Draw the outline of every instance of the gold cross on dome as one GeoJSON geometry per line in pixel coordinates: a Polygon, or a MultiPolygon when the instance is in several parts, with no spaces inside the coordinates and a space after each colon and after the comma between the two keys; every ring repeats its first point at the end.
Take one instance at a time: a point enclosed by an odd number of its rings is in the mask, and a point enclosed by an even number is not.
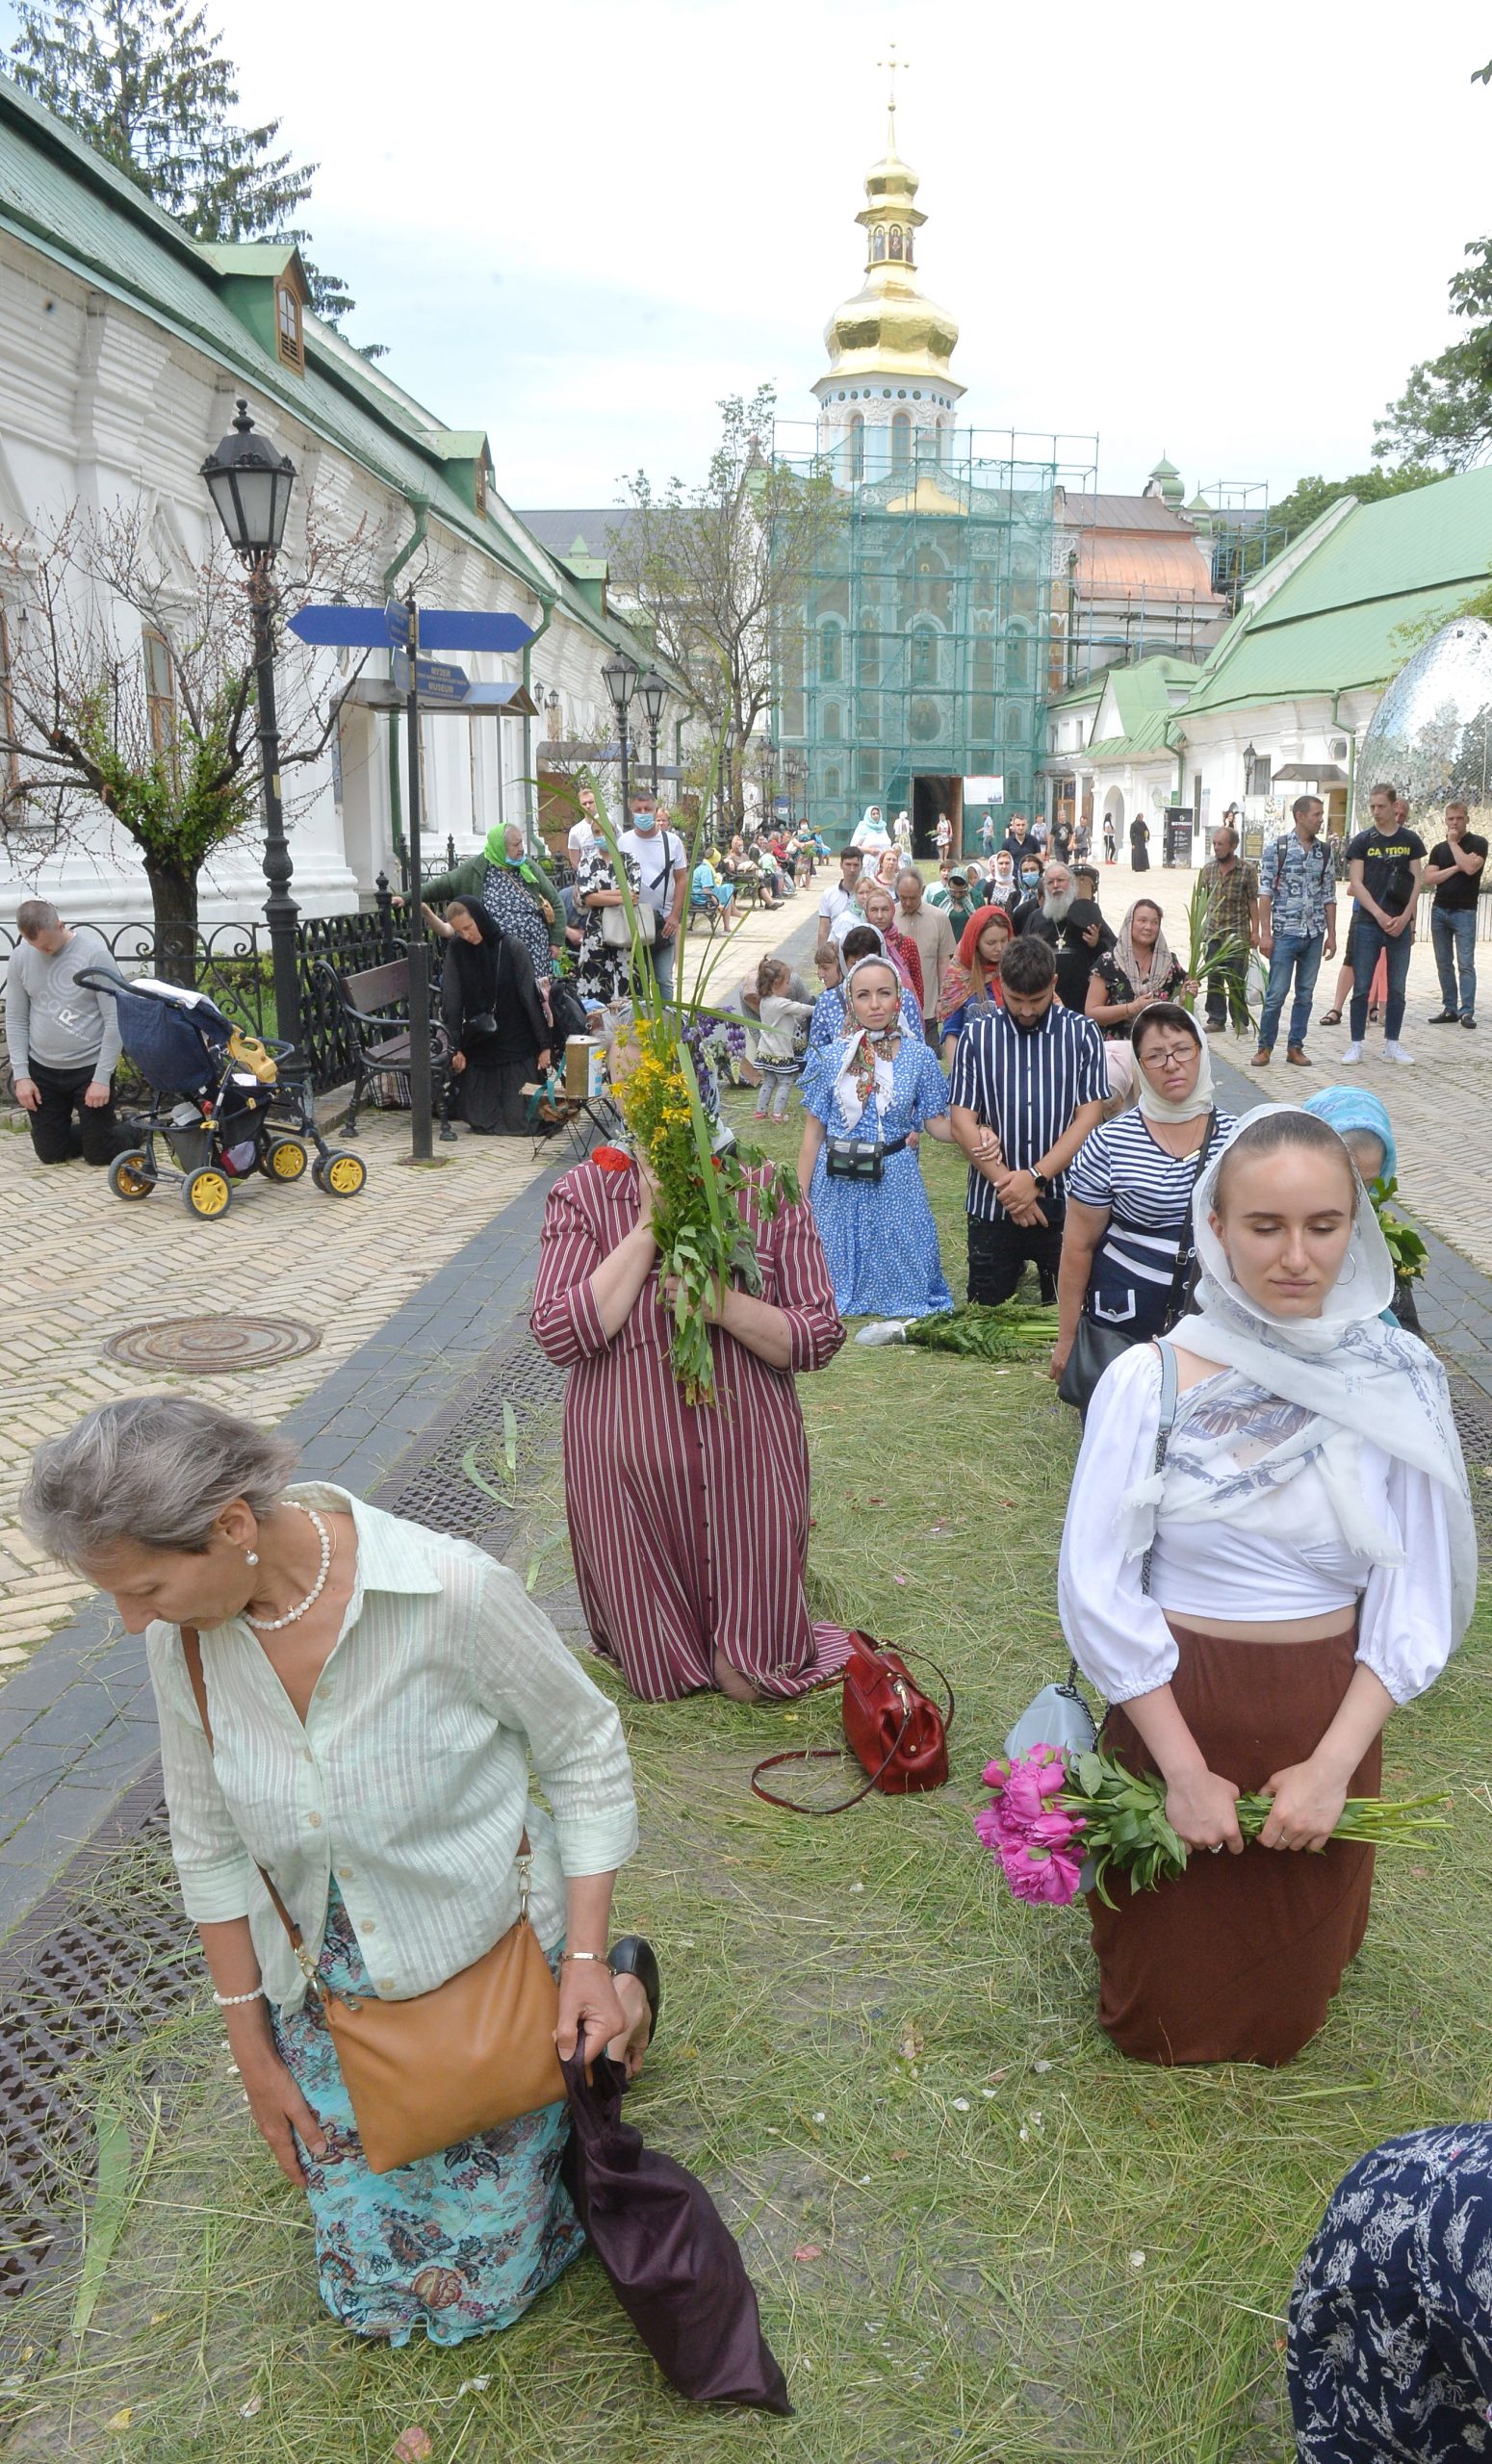
{"type": "Polygon", "coordinates": [[[898,60],[894,40],[888,47],[889,55],[887,59],[878,63],[878,66],[887,70],[889,77],[888,110],[893,119],[896,107],[895,80],[898,70],[906,71],[912,64],[904,60],[898,60]]]}

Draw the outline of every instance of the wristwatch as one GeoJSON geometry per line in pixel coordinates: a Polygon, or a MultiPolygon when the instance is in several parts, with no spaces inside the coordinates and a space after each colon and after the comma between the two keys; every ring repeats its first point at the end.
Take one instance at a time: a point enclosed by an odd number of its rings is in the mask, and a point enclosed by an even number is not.
{"type": "Polygon", "coordinates": [[[1041,1171],[1034,1168],[1028,1168],[1038,1194],[1044,1196],[1049,1193],[1051,1186],[1051,1176],[1041,1171]]]}

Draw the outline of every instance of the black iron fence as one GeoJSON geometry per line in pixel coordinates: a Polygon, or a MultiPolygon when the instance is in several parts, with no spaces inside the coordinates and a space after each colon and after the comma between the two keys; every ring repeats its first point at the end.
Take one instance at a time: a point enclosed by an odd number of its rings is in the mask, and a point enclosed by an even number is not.
{"type": "MultiPolygon", "coordinates": [[[[353,1075],[353,1054],[341,1009],[319,962],[325,961],[341,975],[355,974],[403,956],[412,918],[396,910],[388,879],[380,874],[373,908],[355,913],[301,918],[296,930],[303,1049],[310,1061],[312,1085],[319,1093],[347,1083],[353,1075]]],[[[194,935],[193,985],[248,1033],[272,1037],[277,1034],[269,929],[262,918],[219,924],[194,935]]],[[[99,936],[126,976],[159,972],[157,935],[151,922],[110,927],[68,916],[99,936]]],[[[13,928],[0,926],[0,982],[17,939],[13,928]]],[[[432,946],[432,998],[438,998],[439,942],[432,946]]],[[[0,1083],[10,1084],[9,1061],[0,1050],[0,1083]]]]}

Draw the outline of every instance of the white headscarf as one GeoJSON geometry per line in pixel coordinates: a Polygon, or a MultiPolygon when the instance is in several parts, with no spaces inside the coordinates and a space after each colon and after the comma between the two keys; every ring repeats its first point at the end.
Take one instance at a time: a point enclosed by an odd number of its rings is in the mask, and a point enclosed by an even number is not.
{"type": "MultiPolygon", "coordinates": [[[[1199,1064],[1196,1083],[1189,1094],[1172,1100],[1152,1087],[1138,1051],[1135,1055],[1134,1082],[1138,1089],[1138,1109],[1148,1119],[1166,1122],[1185,1121],[1209,1114],[1216,1108],[1217,1096],[1210,1048],[1204,1037],[1199,1037],[1199,1064]]],[[[1135,1019],[1130,1043],[1145,1025],[1146,1013],[1135,1019]]]]}
{"type": "Polygon", "coordinates": [[[1127,1553],[1139,1553],[1151,1540],[1163,1493],[1168,1519],[1225,1521],[1261,1495],[1282,1487],[1313,1462],[1320,1471],[1348,1546],[1375,1565],[1399,1565],[1405,1556],[1369,1509],[1361,1477],[1361,1445],[1366,1439],[1444,1487],[1452,1560],[1453,1642],[1459,1642],[1476,1605],[1477,1546],[1466,1475],[1444,1370],[1424,1343],[1380,1319],[1393,1296],[1394,1271],[1387,1245],[1360,1181],[1353,1231],[1339,1277],[1315,1319],[1281,1319],[1248,1297],[1235,1278],[1210,1219],[1222,1160],[1242,1134],[1264,1117],[1299,1112],[1299,1107],[1267,1104],[1248,1114],[1200,1175],[1193,1201],[1195,1242],[1201,1273],[1195,1315],[1182,1320],[1174,1338],[1180,1348],[1218,1364],[1227,1374],[1193,1387],[1181,1398],[1162,1476],[1136,1483],[1121,1500],[1119,1522],[1127,1553]]]}
{"type": "Polygon", "coordinates": [[[900,1010],[901,981],[889,957],[867,955],[851,964],[842,985],[847,1033],[836,1042],[835,1097],[841,1117],[851,1129],[859,1125],[873,1094],[882,1116],[894,1092],[894,1055],[880,1047],[901,1038],[905,1031],[900,1010]],[[889,1026],[877,1037],[857,1021],[851,1004],[851,989],[857,973],[870,965],[889,971],[897,985],[898,1008],[889,1026]],[[866,1069],[866,1054],[873,1064],[873,1074],[866,1069]]]}

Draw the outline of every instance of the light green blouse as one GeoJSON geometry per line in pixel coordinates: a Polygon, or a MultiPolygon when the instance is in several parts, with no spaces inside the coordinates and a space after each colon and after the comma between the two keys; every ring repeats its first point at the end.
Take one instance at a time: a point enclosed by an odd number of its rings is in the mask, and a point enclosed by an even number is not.
{"type": "Polygon", "coordinates": [[[616,1708],[595,1686],[516,1575],[472,1545],[393,1517],[328,1484],[302,1483],[288,1496],[353,1515],[359,1563],[347,1615],[302,1724],[253,1630],[242,1617],[200,1634],[215,1752],[209,1749],[191,1690],[178,1629],[157,1622],[147,1632],[174,1856],[188,1916],[204,1923],[248,1916],[267,1991],[289,2010],[298,2008],[306,1988],[255,1865],[268,1870],[311,1947],[321,1943],[334,1872],[378,1994],[399,2000],[430,1989],[480,1956],[515,1921],[518,1906],[515,1852],[527,1822],[534,1849],[532,1919],[546,1947],[564,1933],[564,1878],[614,1870],[636,1851],[637,1828],[630,1767],[616,1708]],[[553,1825],[527,1802],[530,1768],[553,1811],[553,1825]]]}

